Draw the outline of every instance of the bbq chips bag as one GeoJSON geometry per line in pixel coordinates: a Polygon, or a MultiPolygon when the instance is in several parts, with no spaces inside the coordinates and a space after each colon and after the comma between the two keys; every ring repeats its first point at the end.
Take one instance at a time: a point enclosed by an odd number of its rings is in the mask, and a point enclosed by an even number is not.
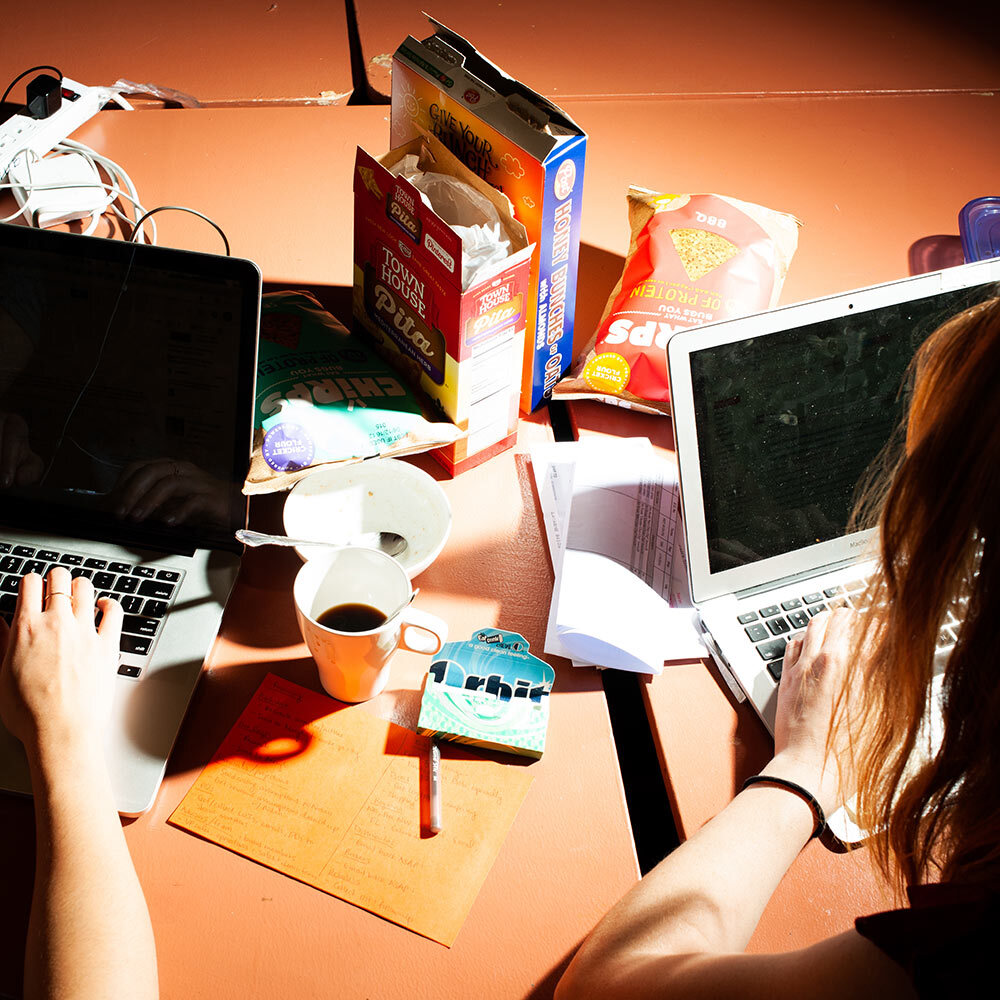
{"type": "Polygon", "coordinates": [[[569,375],[554,387],[554,398],[593,398],[652,413],[670,413],[670,398],[666,360],[666,339],[675,331],[770,308],[776,305],[797,241],[798,222],[793,216],[717,194],[661,194],[633,186],[628,193],[631,240],[623,274],[609,299],[596,335],[569,375]]]}

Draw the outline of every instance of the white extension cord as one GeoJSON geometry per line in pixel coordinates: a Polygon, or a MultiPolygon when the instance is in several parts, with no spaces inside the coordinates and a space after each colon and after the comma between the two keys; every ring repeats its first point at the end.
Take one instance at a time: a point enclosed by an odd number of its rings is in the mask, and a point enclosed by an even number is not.
{"type": "MultiPolygon", "coordinates": [[[[59,109],[47,118],[36,120],[16,113],[0,125],[0,190],[11,190],[19,206],[18,211],[0,220],[7,223],[22,214],[29,224],[44,227],[91,217],[85,233],[92,234],[103,212],[111,211],[130,226],[145,213],[132,180],[117,163],[67,136],[97,113],[104,105],[113,101],[129,111],[132,106],[112,87],[87,87],[63,76],[60,82],[63,100],[59,109]],[[129,204],[133,213],[130,219],[117,205],[119,199],[129,204]]],[[[150,220],[151,242],[156,243],[155,224],[150,220]]],[[[146,233],[140,229],[136,238],[146,242],[146,233]]]]}
{"type": "MultiPolygon", "coordinates": [[[[177,205],[163,205],[147,211],[140,203],[138,193],[130,177],[117,163],[67,136],[112,101],[126,110],[134,110],[119,90],[127,85],[129,93],[150,91],[149,87],[120,82],[112,87],[87,87],[60,75],[61,106],[46,118],[36,119],[17,113],[0,124],[0,191],[10,190],[19,206],[17,211],[0,221],[6,224],[22,214],[29,225],[44,227],[90,218],[83,235],[93,235],[102,216],[111,211],[130,228],[130,241],[157,243],[157,234],[152,215],[168,210],[189,212],[201,218],[218,231],[228,256],[231,248],[224,232],[212,219],[195,209],[177,205]],[[117,203],[126,203],[132,212],[130,217],[117,203]],[[144,230],[148,221],[150,236],[144,230]]],[[[36,66],[17,77],[14,83],[36,69],[59,69],[49,66],[36,66]]]]}

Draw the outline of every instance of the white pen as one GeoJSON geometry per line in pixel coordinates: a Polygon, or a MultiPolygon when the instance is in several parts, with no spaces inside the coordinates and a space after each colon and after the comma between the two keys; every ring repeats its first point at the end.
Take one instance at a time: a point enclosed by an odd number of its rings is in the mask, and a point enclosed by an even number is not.
{"type": "Polygon", "coordinates": [[[436,741],[431,739],[430,744],[430,805],[429,828],[431,833],[439,833],[442,829],[441,806],[441,779],[440,768],[441,764],[440,749],[436,741]]]}

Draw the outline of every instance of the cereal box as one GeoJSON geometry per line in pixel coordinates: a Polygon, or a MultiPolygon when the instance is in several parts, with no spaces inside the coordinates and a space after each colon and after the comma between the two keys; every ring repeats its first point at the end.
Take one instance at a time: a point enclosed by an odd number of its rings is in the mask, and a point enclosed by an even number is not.
{"type": "Polygon", "coordinates": [[[529,653],[529,645],[522,635],[495,628],[478,629],[466,642],[451,642],[444,645],[431,664],[422,697],[417,731],[433,738],[441,738],[479,747],[504,751],[539,759],[544,751],[549,715],[549,698],[555,676],[553,667],[529,653]]]}
{"type": "Polygon", "coordinates": [[[486,60],[469,42],[432,19],[434,34],[421,42],[409,35],[395,53],[392,66],[391,143],[394,147],[411,140],[421,130],[433,133],[474,172],[506,195],[536,248],[531,263],[528,311],[520,406],[527,413],[541,403],[572,361],[574,320],[586,134],[560,109],[486,60]]]}
{"type": "Polygon", "coordinates": [[[381,354],[430,397],[440,412],[466,432],[461,440],[431,452],[453,476],[514,444],[516,437],[521,366],[528,301],[529,262],[532,250],[523,226],[512,217],[505,198],[469,170],[433,136],[419,136],[377,159],[358,148],[355,173],[354,318],[369,332],[381,354]],[[460,235],[423,200],[420,191],[404,177],[390,172],[409,156],[416,159],[426,171],[456,179],[481,193],[495,207],[510,254],[463,289],[463,243],[460,235]]]}

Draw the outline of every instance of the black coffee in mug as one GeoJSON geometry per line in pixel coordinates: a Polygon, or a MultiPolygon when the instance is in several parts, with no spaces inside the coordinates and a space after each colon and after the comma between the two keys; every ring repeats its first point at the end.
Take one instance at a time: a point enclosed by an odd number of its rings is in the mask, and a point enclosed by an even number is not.
{"type": "Polygon", "coordinates": [[[327,628],[341,632],[365,632],[378,628],[387,621],[387,616],[380,610],[368,604],[362,603],[342,603],[326,610],[316,617],[318,624],[327,628]]]}

